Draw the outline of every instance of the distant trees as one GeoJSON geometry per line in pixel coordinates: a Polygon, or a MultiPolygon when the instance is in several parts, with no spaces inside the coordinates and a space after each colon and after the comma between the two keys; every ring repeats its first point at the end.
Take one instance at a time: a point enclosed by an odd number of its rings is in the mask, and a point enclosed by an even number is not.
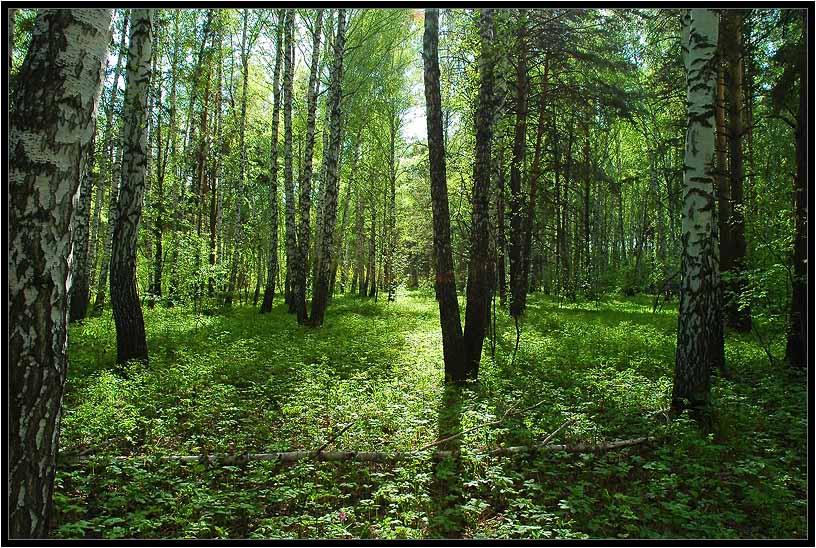
{"type": "Polygon", "coordinates": [[[281,63],[284,56],[283,32],[286,21],[285,10],[278,10],[275,66],[273,76],[273,108],[271,125],[270,156],[269,192],[271,235],[271,241],[268,259],[266,282],[260,313],[266,313],[271,312],[275,289],[275,279],[278,269],[278,184],[277,180],[278,174],[278,138],[280,103],[280,77],[281,63]]]}
{"type": "Polygon", "coordinates": [[[67,366],[68,293],[71,286],[73,232],[70,228],[74,200],[91,150],[112,17],[111,9],[86,8],[82,9],[40,9],[14,91],[9,123],[9,255],[8,260],[9,318],[9,405],[8,532],[10,538],[46,538],[55,471],[55,459],[59,444],[59,423],[67,366]]]}
{"type": "Polygon", "coordinates": [[[683,12],[683,50],[688,82],[687,102],[688,108],[688,124],[686,134],[685,170],[683,181],[683,213],[681,238],[682,244],[680,302],[672,407],[677,411],[688,408],[698,417],[707,420],[710,391],[710,371],[723,362],[722,311],[717,305],[716,292],[720,282],[717,230],[714,214],[715,208],[714,182],[715,128],[714,111],[717,80],[716,49],[718,33],[718,13],[710,9],[691,9],[683,12]]]}
{"type": "Polygon", "coordinates": [[[130,360],[148,361],[148,354],[143,316],[136,285],[136,257],[138,230],[142,215],[142,206],[145,187],[145,171],[148,160],[146,137],[146,111],[151,72],[150,68],[152,47],[152,15],[149,9],[134,9],[131,15],[131,25],[126,75],[126,84],[123,123],[123,147],[121,180],[117,202],[116,224],[113,231],[110,280],[111,284],[111,301],[117,336],[117,362],[123,364],[130,360]]]}

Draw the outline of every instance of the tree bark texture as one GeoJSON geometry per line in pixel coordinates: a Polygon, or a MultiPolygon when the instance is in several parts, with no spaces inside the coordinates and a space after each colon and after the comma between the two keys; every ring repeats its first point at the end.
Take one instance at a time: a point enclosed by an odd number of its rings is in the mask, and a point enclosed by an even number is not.
{"type": "Polygon", "coordinates": [[[490,198],[493,80],[493,68],[494,64],[492,43],[494,33],[492,8],[480,9],[479,27],[481,52],[479,63],[479,101],[476,113],[476,155],[474,169],[474,183],[472,197],[471,237],[467,286],[467,301],[465,315],[464,342],[466,375],[470,378],[477,379],[484,339],[489,317],[490,298],[493,273],[493,261],[489,244],[490,234],[490,221],[489,208],[490,198]]]}
{"type": "Polygon", "coordinates": [[[90,277],[88,258],[90,211],[91,199],[94,177],[93,173],[95,156],[95,128],[94,135],[86,148],[81,152],[83,169],[78,197],[74,211],[72,224],[73,232],[73,255],[74,259],[72,277],[73,281],[70,292],[70,305],[69,320],[72,322],[81,320],[85,318],[89,301],[89,275],[90,277]]]}
{"type": "Polygon", "coordinates": [[[323,324],[327,304],[333,259],[334,230],[336,222],[339,187],[339,158],[342,141],[341,110],[343,67],[345,44],[345,9],[339,8],[337,16],[337,32],[334,44],[334,63],[329,88],[330,130],[329,145],[326,167],[326,177],[322,184],[324,189],[322,234],[318,234],[321,251],[313,292],[311,315],[311,324],[316,327],[323,324]]]}
{"type": "Polygon", "coordinates": [[[424,85],[426,108],[432,207],[434,248],[436,277],[435,286],[436,298],[439,304],[446,382],[460,382],[466,379],[464,345],[456,288],[450,233],[450,219],[446,175],[445,155],[443,139],[438,47],[439,9],[426,7],[423,39],[424,85]]]}
{"type": "Polygon", "coordinates": [[[683,186],[681,281],[677,345],[672,405],[676,411],[688,407],[706,424],[710,394],[710,371],[723,362],[723,338],[716,326],[722,322],[721,310],[716,305],[716,290],[720,283],[719,275],[717,229],[714,212],[715,100],[717,80],[716,50],[718,30],[718,12],[708,9],[689,9],[683,13],[683,47],[687,81],[688,125],[686,135],[685,167],[683,186]]]}
{"type": "Polygon", "coordinates": [[[8,278],[9,316],[8,321],[9,387],[8,534],[10,538],[46,538],[52,497],[61,410],[67,367],[68,292],[71,286],[72,248],[71,215],[83,168],[82,151],[88,147],[93,137],[113,13],[111,9],[80,9],[40,9],[32,31],[30,45],[17,79],[9,125],[9,223],[8,278]]]}
{"type": "Polygon", "coordinates": [[[308,86],[306,132],[304,155],[303,173],[300,179],[298,207],[300,214],[297,233],[296,259],[292,282],[293,288],[293,297],[298,324],[305,324],[308,319],[306,299],[307,268],[310,234],[311,190],[313,164],[313,156],[315,141],[315,125],[317,98],[319,87],[318,73],[320,56],[322,28],[323,8],[317,10],[313,39],[312,56],[308,86]]]}
{"type": "Polygon", "coordinates": [[[143,316],[136,285],[136,258],[139,225],[141,220],[145,183],[145,171],[148,159],[146,138],[147,106],[151,70],[152,30],[151,9],[133,9],[127,63],[123,119],[123,149],[121,182],[112,244],[110,281],[111,301],[117,336],[117,363],[123,364],[131,360],[147,361],[148,356],[143,316]]]}

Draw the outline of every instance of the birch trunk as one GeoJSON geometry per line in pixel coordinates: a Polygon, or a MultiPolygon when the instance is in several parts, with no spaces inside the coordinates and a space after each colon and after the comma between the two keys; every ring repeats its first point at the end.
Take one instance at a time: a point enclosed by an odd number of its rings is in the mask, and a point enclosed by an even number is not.
{"type": "Polygon", "coordinates": [[[716,48],[718,33],[718,17],[716,11],[708,9],[690,9],[683,13],[683,47],[687,81],[688,123],[686,137],[685,166],[683,185],[681,280],[677,346],[672,405],[676,412],[688,407],[707,429],[709,423],[710,371],[723,362],[723,342],[721,329],[722,317],[721,311],[716,305],[716,289],[720,285],[717,226],[714,212],[715,136],[715,116],[714,109],[717,79],[716,48]]]}
{"type": "Polygon", "coordinates": [[[295,261],[296,236],[295,231],[295,203],[293,177],[292,122],[292,108],[294,57],[294,22],[295,12],[287,9],[287,17],[285,25],[285,48],[286,54],[284,65],[283,86],[284,118],[284,186],[286,206],[285,225],[286,249],[286,261],[287,267],[285,299],[290,313],[295,312],[295,308],[291,284],[295,261]]]}
{"type": "Polygon", "coordinates": [[[94,131],[110,32],[112,9],[40,9],[32,31],[30,46],[19,73],[9,123],[9,177],[8,322],[9,384],[8,537],[13,538],[45,538],[48,532],[63,393],[68,363],[67,352],[68,292],[71,286],[72,254],[71,215],[83,169],[81,151],[89,146],[94,131]]]}
{"type": "Polygon", "coordinates": [[[143,316],[137,292],[136,275],[136,259],[138,231],[141,218],[145,184],[145,170],[148,159],[146,137],[146,109],[149,91],[152,44],[152,30],[151,11],[147,9],[133,9],[127,63],[123,126],[123,149],[121,181],[111,255],[111,301],[117,336],[117,363],[123,364],[131,360],[147,361],[148,356],[143,316]]]}
{"type": "MultiPolygon", "coordinates": [[[[113,120],[116,113],[116,99],[118,92],[118,82],[121,75],[122,63],[125,56],[129,14],[126,10],[124,15],[121,40],[118,52],[117,63],[114,73],[113,85],[106,115],[107,121],[106,125],[105,142],[108,150],[105,159],[104,174],[109,180],[108,215],[106,231],[96,288],[96,295],[93,310],[96,314],[101,313],[104,306],[110,263],[111,244],[115,222],[116,206],[116,199],[118,195],[119,176],[114,167],[114,155],[116,144],[113,129],[113,120]]],[[[95,215],[95,226],[99,228],[102,197],[102,185],[100,185],[97,195],[98,206],[95,215]]],[[[94,238],[93,246],[97,245],[96,238],[94,238]]],[[[96,229],[94,234],[100,233],[96,229]]],[[[121,143],[119,145],[121,151],[121,143]]]]}
{"type": "Polygon", "coordinates": [[[300,180],[298,207],[300,214],[297,235],[296,258],[292,282],[293,297],[298,324],[304,325],[308,319],[306,300],[307,269],[310,233],[311,195],[311,190],[315,136],[315,122],[317,98],[319,87],[318,72],[322,29],[323,9],[319,8],[317,12],[313,38],[312,55],[308,88],[307,106],[306,137],[304,152],[303,174],[300,180]]]}
{"type": "Polygon", "coordinates": [[[322,234],[318,234],[320,245],[320,250],[317,272],[317,277],[314,281],[311,315],[311,325],[319,327],[323,323],[328,299],[333,257],[334,232],[337,211],[339,186],[339,156],[342,142],[341,109],[343,66],[345,43],[345,9],[339,8],[337,18],[337,34],[334,43],[334,62],[329,89],[330,127],[329,147],[326,166],[326,177],[322,184],[324,189],[322,234]]]}

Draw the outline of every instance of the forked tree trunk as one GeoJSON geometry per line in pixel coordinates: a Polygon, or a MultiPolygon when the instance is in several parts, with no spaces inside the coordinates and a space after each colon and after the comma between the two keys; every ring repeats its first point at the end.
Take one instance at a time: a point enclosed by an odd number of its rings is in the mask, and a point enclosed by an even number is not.
{"type": "Polygon", "coordinates": [[[326,168],[326,177],[323,183],[324,192],[322,234],[318,234],[320,249],[317,271],[317,276],[314,281],[311,316],[311,325],[320,326],[323,322],[328,298],[333,256],[334,232],[338,201],[339,170],[338,169],[341,144],[341,100],[344,52],[345,48],[345,9],[339,8],[337,18],[337,34],[334,43],[334,62],[329,89],[330,128],[329,147],[326,168]]]}
{"type": "Polygon", "coordinates": [[[145,170],[148,159],[146,137],[146,109],[149,90],[152,41],[151,11],[147,9],[133,9],[128,54],[123,119],[123,150],[121,182],[112,244],[110,281],[111,301],[117,336],[117,363],[123,364],[131,360],[147,361],[148,356],[143,316],[136,285],[136,258],[138,231],[141,218],[145,183],[145,170]]]}
{"type": "Polygon", "coordinates": [[[494,63],[492,45],[494,39],[493,16],[492,8],[481,9],[479,23],[481,52],[479,64],[479,74],[480,82],[478,107],[476,113],[476,155],[474,169],[474,182],[472,198],[472,215],[470,253],[468,272],[464,336],[466,376],[475,380],[478,376],[482,348],[489,317],[490,289],[492,284],[493,266],[489,243],[490,235],[490,225],[489,206],[490,200],[493,76],[494,63]]]}
{"type": "Polygon", "coordinates": [[[9,125],[9,178],[8,321],[9,393],[8,530],[9,538],[45,538],[48,532],[63,393],[68,363],[67,352],[68,291],[71,285],[71,231],[72,201],[78,189],[83,169],[81,151],[89,147],[94,131],[110,32],[112,9],[40,9],[31,33],[30,45],[17,79],[9,125]]]}
{"type": "Polygon", "coordinates": [[[439,64],[438,59],[438,30],[439,9],[426,7],[423,39],[424,85],[426,108],[430,174],[436,277],[435,287],[436,297],[439,304],[446,382],[460,382],[466,379],[464,344],[456,288],[450,233],[450,219],[446,175],[445,155],[443,139],[439,64]]]}
{"type": "Polygon", "coordinates": [[[270,208],[271,238],[269,254],[267,265],[267,276],[263,300],[260,310],[261,314],[271,312],[275,289],[275,280],[277,275],[278,265],[278,187],[277,183],[278,171],[278,138],[280,103],[280,75],[281,63],[284,55],[283,32],[285,21],[285,11],[278,9],[278,26],[276,38],[276,58],[273,79],[273,109],[271,130],[269,192],[270,208]]]}
{"type": "Polygon", "coordinates": [[[723,321],[721,311],[716,305],[716,290],[719,284],[717,227],[714,213],[715,99],[717,80],[716,51],[718,28],[718,16],[716,11],[709,9],[690,9],[683,13],[683,43],[687,82],[688,123],[686,137],[682,230],[681,282],[676,360],[672,398],[672,407],[677,412],[688,407],[707,429],[709,421],[710,371],[723,362],[723,345],[722,332],[715,327],[723,321]]]}

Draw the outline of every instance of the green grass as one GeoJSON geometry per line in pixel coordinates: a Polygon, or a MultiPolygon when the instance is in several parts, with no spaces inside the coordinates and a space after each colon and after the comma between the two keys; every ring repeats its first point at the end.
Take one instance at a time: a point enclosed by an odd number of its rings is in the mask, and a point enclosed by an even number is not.
{"type": "Polygon", "coordinates": [[[704,437],[684,416],[668,425],[652,413],[668,405],[674,359],[676,305],[654,315],[648,298],[606,300],[600,303],[565,304],[537,295],[531,296],[518,355],[511,367],[516,328],[500,311],[494,360],[487,339],[479,382],[458,392],[442,388],[443,367],[437,305],[431,293],[405,292],[393,304],[340,296],[331,303],[322,329],[300,328],[279,302],[268,316],[244,306],[207,317],[182,308],[145,310],[151,363],[129,367],[127,376],[115,373],[115,336],[110,313],[71,328],[70,367],[61,438],[62,453],[94,452],[99,458],[81,465],[60,464],[57,476],[55,538],[183,537],[190,538],[583,538],[634,537],[667,538],[804,537],[806,533],[806,384],[803,376],[770,367],[763,350],[748,338],[728,334],[726,352],[735,380],[714,379],[715,433],[704,437]],[[260,452],[316,448],[351,421],[355,424],[334,443],[337,449],[412,451],[441,435],[497,419],[511,407],[523,408],[544,400],[544,404],[494,427],[475,431],[461,438],[462,459],[435,463],[426,457],[396,464],[302,462],[291,466],[260,461],[238,466],[159,463],[153,455],[260,452]],[[593,441],[653,435],[660,439],[652,443],[599,455],[551,453],[513,459],[484,456],[492,447],[535,443],[569,418],[576,419],[553,442],[593,441]],[[130,454],[146,457],[113,464],[106,456],[130,454]]]}

